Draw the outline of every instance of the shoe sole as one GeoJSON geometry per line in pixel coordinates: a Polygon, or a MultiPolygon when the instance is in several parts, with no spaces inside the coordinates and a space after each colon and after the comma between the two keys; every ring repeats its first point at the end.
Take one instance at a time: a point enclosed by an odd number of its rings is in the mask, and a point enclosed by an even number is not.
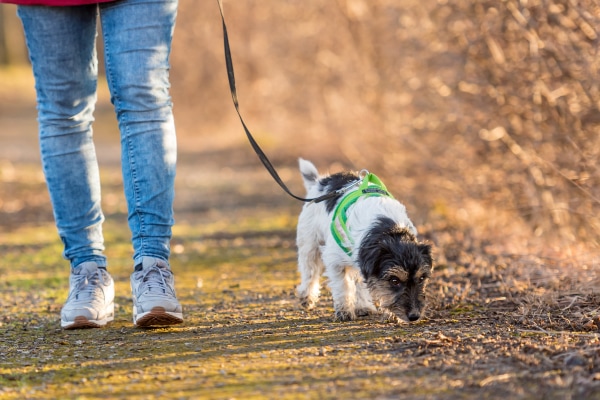
{"type": "Polygon", "coordinates": [[[78,316],[72,321],[65,321],[61,319],[61,327],[66,330],[79,329],[101,328],[107,325],[107,323],[114,321],[114,316],[110,316],[104,319],[98,320],[90,320],[84,316],[78,316]]]}
{"type": "Polygon", "coordinates": [[[183,323],[183,317],[182,313],[178,313],[170,312],[166,311],[163,307],[154,307],[151,311],[138,315],[134,315],[134,324],[138,327],[168,326],[183,323]]]}

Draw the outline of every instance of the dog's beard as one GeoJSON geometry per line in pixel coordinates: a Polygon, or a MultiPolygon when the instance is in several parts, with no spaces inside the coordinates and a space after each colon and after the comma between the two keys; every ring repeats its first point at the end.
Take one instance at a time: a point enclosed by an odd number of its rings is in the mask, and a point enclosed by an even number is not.
{"type": "Polygon", "coordinates": [[[391,320],[396,319],[406,322],[411,322],[409,316],[418,316],[417,320],[423,316],[425,305],[425,292],[419,288],[406,288],[403,290],[399,290],[390,286],[390,282],[387,278],[381,279],[372,277],[367,280],[367,286],[374,303],[382,312],[388,314],[387,318],[391,320]],[[418,291],[418,292],[411,295],[410,291],[418,291]]]}

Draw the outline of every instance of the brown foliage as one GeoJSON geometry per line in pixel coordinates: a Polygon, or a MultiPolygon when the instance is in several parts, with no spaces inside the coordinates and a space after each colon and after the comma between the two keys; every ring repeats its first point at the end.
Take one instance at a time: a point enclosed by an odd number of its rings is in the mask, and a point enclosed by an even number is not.
{"type": "Polygon", "coordinates": [[[483,112],[472,122],[482,130],[471,132],[473,141],[477,140],[476,134],[486,142],[477,162],[486,162],[493,170],[501,171],[499,184],[491,188],[500,195],[499,200],[511,206],[539,232],[559,233],[571,240],[584,239],[597,240],[599,230],[597,215],[600,195],[597,163],[600,147],[598,132],[600,92],[597,55],[600,9],[595,1],[567,2],[535,1],[527,2],[507,1],[502,3],[490,2],[446,7],[450,10],[442,25],[448,28],[446,36],[454,38],[456,49],[464,55],[464,79],[456,85],[461,98],[483,112]]]}
{"type": "MultiPolygon", "coordinates": [[[[280,141],[275,161],[291,163],[297,156],[309,157],[324,145],[338,153],[333,159],[361,168],[367,167],[387,178],[398,177],[392,185],[407,201],[422,204],[418,207],[462,211],[469,220],[500,218],[500,224],[526,222],[536,235],[574,242],[583,240],[597,245],[600,228],[598,216],[600,197],[597,161],[600,150],[600,96],[597,49],[600,8],[595,0],[569,1],[388,1],[339,0],[327,3],[283,1],[272,7],[256,1],[225,3],[243,114],[249,116],[251,128],[273,132],[280,141]],[[289,138],[297,139],[302,147],[288,148],[289,138]]],[[[223,106],[227,96],[217,6],[200,11],[191,2],[183,3],[174,59],[174,85],[184,99],[203,111],[206,121],[223,119],[230,110],[223,106]],[[198,51],[202,57],[189,58],[198,51]]]]}

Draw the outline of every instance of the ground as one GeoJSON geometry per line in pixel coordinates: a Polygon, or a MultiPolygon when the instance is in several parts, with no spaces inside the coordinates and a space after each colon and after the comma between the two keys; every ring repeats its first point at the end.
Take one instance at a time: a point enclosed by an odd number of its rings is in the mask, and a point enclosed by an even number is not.
{"type": "MultiPolygon", "coordinates": [[[[116,319],[104,329],[65,331],[60,328],[59,311],[68,294],[68,269],[56,231],[39,161],[32,83],[28,67],[0,70],[0,345],[0,399],[108,398],[239,399],[263,398],[476,399],[600,399],[600,302],[597,255],[577,245],[545,248],[531,231],[515,229],[513,225],[496,222],[481,225],[460,215],[486,215],[486,208],[466,198],[460,212],[450,212],[455,202],[419,201],[449,187],[422,188],[435,181],[427,169],[405,181],[414,193],[401,193],[423,239],[434,245],[435,270],[428,289],[429,308],[424,318],[413,324],[389,322],[377,315],[343,323],[334,321],[331,298],[326,289],[316,310],[305,311],[294,295],[299,279],[296,267],[295,228],[301,205],[281,191],[256,158],[232,112],[214,136],[197,131],[189,103],[181,113],[180,146],[172,262],[178,295],[184,307],[185,323],[171,328],[141,329],[133,328],[129,283],[131,253],[120,174],[118,139],[106,90],[102,85],[95,129],[102,172],[106,243],[109,269],[116,282],[116,319]]],[[[296,193],[303,194],[295,159],[300,156],[312,159],[322,171],[345,167],[343,161],[355,153],[346,147],[342,158],[315,136],[272,138],[259,131],[258,135],[274,158],[281,176],[296,193]]],[[[422,156],[408,143],[411,153],[399,155],[407,162],[422,156]]],[[[242,106],[251,102],[250,92],[258,87],[247,88],[241,99],[242,106]]]]}

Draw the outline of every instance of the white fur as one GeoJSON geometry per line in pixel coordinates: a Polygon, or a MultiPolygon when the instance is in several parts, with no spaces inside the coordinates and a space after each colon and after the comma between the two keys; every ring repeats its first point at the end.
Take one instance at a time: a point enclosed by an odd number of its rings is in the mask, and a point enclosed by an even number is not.
{"type": "MultiPolygon", "coordinates": [[[[298,265],[302,280],[296,291],[303,305],[312,308],[318,300],[320,292],[320,277],[324,274],[328,279],[328,286],[332,293],[336,316],[347,314],[352,320],[356,315],[374,312],[375,308],[358,265],[358,256],[361,243],[378,216],[387,216],[416,235],[416,229],[408,217],[405,207],[395,199],[386,196],[360,197],[348,210],[347,226],[355,245],[350,258],[338,245],[330,231],[332,216],[326,209],[326,202],[305,204],[300,214],[297,229],[298,265]]],[[[315,198],[325,194],[320,188],[319,181],[322,177],[312,163],[306,160],[299,159],[300,170],[303,176],[308,198],[315,198]]]]}

